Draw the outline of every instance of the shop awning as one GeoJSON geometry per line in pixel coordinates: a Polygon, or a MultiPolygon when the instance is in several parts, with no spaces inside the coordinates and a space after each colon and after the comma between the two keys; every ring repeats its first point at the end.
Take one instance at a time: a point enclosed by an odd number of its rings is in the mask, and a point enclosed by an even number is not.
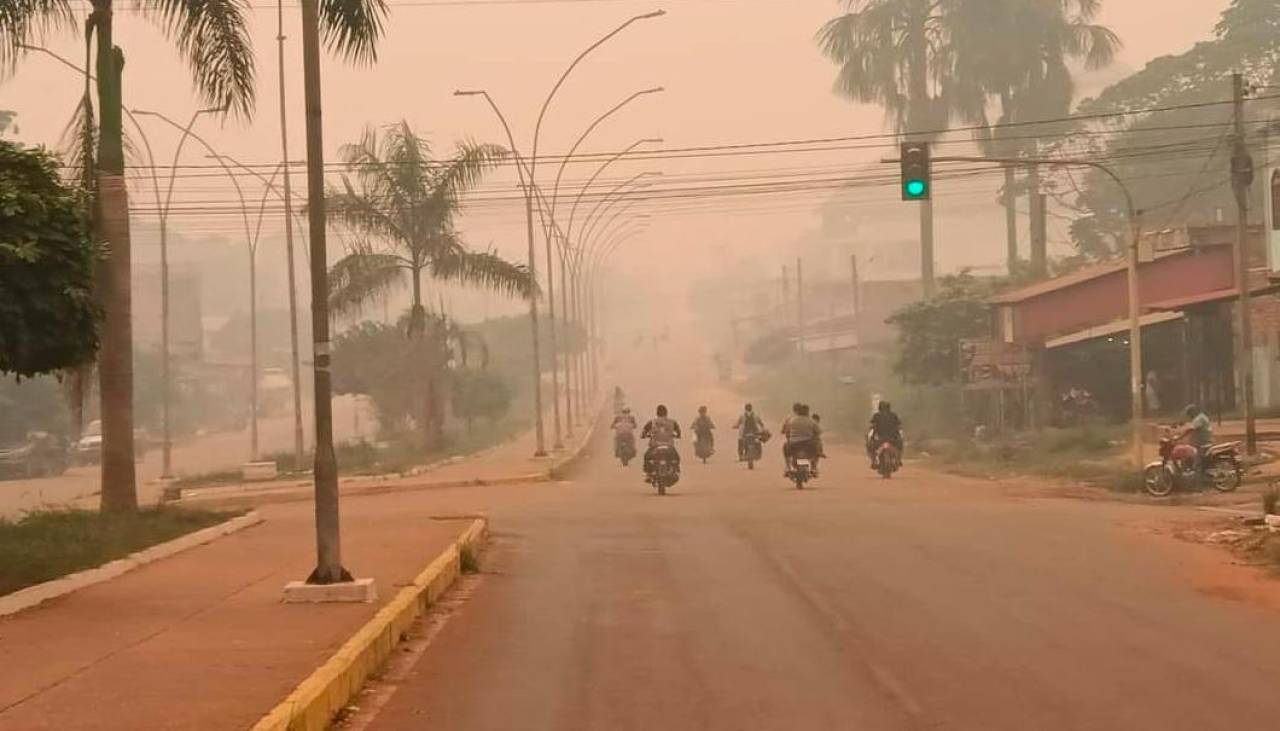
{"type": "MultiPolygon", "coordinates": [[[[1102,325],[1091,327],[1045,341],[1046,349],[1053,349],[1100,338],[1114,336],[1120,334],[1127,334],[1130,328],[1130,322],[1127,318],[1102,325]]],[[[1147,327],[1183,318],[1181,312],[1153,312],[1141,317],[1139,321],[1141,327],[1147,327]]]]}
{"type": "MultiPolygon", "coordinates": [[[[1145,306],[1146,310],[1154,312],[1167,312],[1182,311],[1193,307],[1239,299],[1239,288],[1232,287],[1149,304],[1145,306]]],[[[1280,292],[1280,282],[1254,281],[1251,288],[1251,296],[1265,295],[1280,292]]]]}

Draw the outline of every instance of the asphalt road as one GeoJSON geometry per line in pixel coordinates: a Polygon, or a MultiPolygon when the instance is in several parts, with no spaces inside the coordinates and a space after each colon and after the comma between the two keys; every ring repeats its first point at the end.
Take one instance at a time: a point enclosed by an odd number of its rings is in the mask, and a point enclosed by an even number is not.
{"type": "MultiPolygon", "coordinates": [[[[721,453],[710,465],[689,464],[673,495],[661,499],[642,483],[639,473],[600,456],[564,484],[528,488],[537,492],[517,502],[484,492],[450,500],[450,507],[482,509],[491,514],[495,536],[484,574],[379,711],[363,719],[371,729],[736,729],[1117,729],[1276,729],[1280,723],[1280,634],[1274,609],[1227,598],[1192,579],[1187,551],[1171,539],[1148,536],[1145,526],[1171,518],[1172,510],[1105,502],[1011,497],[983,483],[931,474],[909,466],[892,481],[881,480],[851,451],[829,464],[814,489],[798,492],[783,480],[777,459],[751,473],[721,453]]],[[[677,416],[691,421],[690,401],[677,416]]]]}

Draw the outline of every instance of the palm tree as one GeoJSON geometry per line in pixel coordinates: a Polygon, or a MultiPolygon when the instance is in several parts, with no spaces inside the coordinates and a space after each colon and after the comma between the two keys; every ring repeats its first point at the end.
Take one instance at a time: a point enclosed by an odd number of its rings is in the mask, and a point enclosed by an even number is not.
{"type": "MultiPolygon", "coordinates": [[[[953,46],[957,67],[977,76],[986,91],[998,103],[999,111],[995,127],[987,127],[978,137],[984,154],[1002,157],[1015,157],[1036,153],[1040,140],[1062,130],[1062,125],[1023,126],[1030,121],[1062,118],[1070,113],[1076,92],[1071,65],[1077,62],[1092,71],[1111,65],[1122,42],[1110,28],[1094,23],[1102,0],[984,0],[957,4],[952,17],[953,46]]],[[[1004,201],[1008,234],[1008,259],[1011,272],[1017,265],[1016,199],[1018,186],[1014,167],[1005,167],[1004,201]]],[[[1043,216],[1038,203],[1039,172],[1032,166],[1026,189],[1033,202],[1032,209],[1043,216]]],[[[1033,260],[1039,265],[1045,261],[1045,251],[1033,251],[1033,260]]],[[[1044,241],[1033,235],[1033,244],[1042,248],[1044,241]]]]}
{"type": "MultiPolygon", "coordinates": [[[[896,132],[918,140],[932,139],[952,118],[981,119],[984,92],[972,77],[955,73],[949,24],[953,8],[960,0],[841,0],[848,12],[828,22],[819,32],[818,41],[824,53],[839,66],[835,87],[836,92],[859,102],[881,105],[896,132]]],[[[933,238],[931,201],[924,201],[921,208],[922,277],[926,295],[933,289],[933,238]]]]}
{"type": "MultiPolygon", "coordinates": [[[[87,54],[93,47],[98,114],[94,225],[99,238],[110,250],[99,279],[104,314],[99,361],[103,440],[101,505],[103,512],[136,510],[137,502],[133,438],[129,208],[124,179],[125,153],[122,119],[123,50],[115,44],[114,23],[115,0],[90,0],[91,12],[83,25],[87,54]]],[[[255,93],[255,61],[246,20],[247,0],[141,0],[128,5],[157,22],[187,60],[196,88],[205,103],[247,119],[253,113],[255,93]]],[[[0,4],[0,73],[10,70],[47,31],[77,26],[72,0],[6,0],[0,4]]],[[[386,10],[383,0],[325,0],[319,5],[320,21],[328,47],[351,60],[372,60],[386,10]]]]}
{"type": "Polygon", "coordinates": [[[466,246],[454,224],[466,192],[474,188],[485,175],[508,157],[508,150],[490,144],[460,143],[450,160],[434,160],[428,141],[416,135],[406,122],[386,126],[381,135],[369,128],[357,142],[342,147],[341,155],[354,176],[343,175],[342,188],[329,191],[326,202],[328,218],[344,227],[354,237],[350,252],[331,268],[329,306],[335,316],[350,314],[394,289],[409,286],[412,300],[406,329],[423,376],[421,429],[427,446],[435,444],[441,422],[439,377],[448,363],[449,342],[459,337],[440,313],[429,317],[424,302],[423,275],[439,281],[469,285],[514,296],[533,297],[537,288],[526,266],[510,263],[492,252],[474,252],[466,246]]]}

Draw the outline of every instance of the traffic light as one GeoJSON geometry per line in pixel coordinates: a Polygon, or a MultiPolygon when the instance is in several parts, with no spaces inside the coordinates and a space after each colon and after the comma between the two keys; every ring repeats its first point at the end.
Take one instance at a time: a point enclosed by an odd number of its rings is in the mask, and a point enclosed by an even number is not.
{"type": "Polygon", "coordinates": [[[901,152],[900,156],[901,172],[902,200],[907,201],[927,200],[931,198],[931,161],[929,144],[925,142],[908,142],[901,144],[901,152]]]}

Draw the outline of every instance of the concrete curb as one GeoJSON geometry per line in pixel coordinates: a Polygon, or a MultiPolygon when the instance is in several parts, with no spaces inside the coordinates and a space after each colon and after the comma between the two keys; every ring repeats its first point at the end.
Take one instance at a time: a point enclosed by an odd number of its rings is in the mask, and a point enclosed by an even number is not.
{"type": "MultiPolygon", "coordinates": [[[[340,497],[358,497],[445,488],[495,486],[546,482],[551,479],[545,471],[488,479],[481,478],[434,481],[426,480],[394,483],[389,480],[370,484],[352,486],[340,491],[340,497]]],[[[180,507],[186,506],[204,509],[221,509],[237,507],[256,507],[262,505],[312,501],[314,494],[312,486],[308,485],[269,491],[250,491],[226,494],[194,495],[169,504],[180,507]]]]}
{"type": "Polygon", "coordinates": [[[262,516],[255,511],[151,547],[95,568],[89,569],[23,589],[0,598],[0,617],[8,616],[86,587],[105,582],[135,569],[171,556],[263,522],[262,516]]]}
{"type": "Polygon", "coordinates": [[[603,401],[599,401],[592,411],[594,416],[586,433],[576,448],[568,455],[553,463],[546,473],[550,480],[559,480],[579,462],[586,454],[594,442],[598,430],[605,417],[603,401]]]}
{"type": "Polygon", "coordinates": [[[326,662],[298,685],[293,692],[252,727],[252,731],[322,731],[328,728],[332,720],[360,691],[368,677],[379,669],[393,651],[410,625],[453,584],[461,573],[461,556],[464,549],[477,550],[487,538],[487,519],[477,517],[458,539],[424,569],[409,586],[402,590],[382,608],[326,662]]]}

